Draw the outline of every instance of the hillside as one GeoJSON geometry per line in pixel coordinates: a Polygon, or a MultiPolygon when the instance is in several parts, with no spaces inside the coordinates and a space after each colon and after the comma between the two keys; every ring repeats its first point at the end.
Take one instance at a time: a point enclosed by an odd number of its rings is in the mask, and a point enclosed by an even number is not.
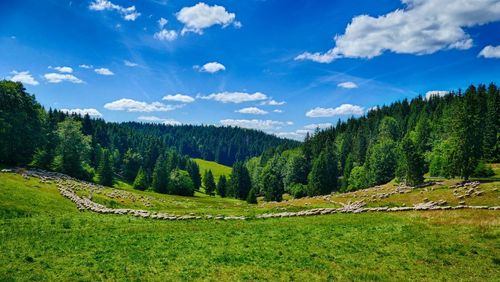
{"type": "MultiPolygon", "coordinates": [[[[339,213],[324,215],[287,218],[253,219],[260,214],[277,214],[283,217],[285,212],[303,211],[305,215],[317,208],[339,208],[350,203],[365,201],[368,207],[408,207],[428,201],[447,200],[441,207],[463,205],[455,196],[470,190],[463,188],[453,188],[460,180],[441,180],[427,187],[404,189],[396,193],[397,185],[390,184],[356,192],[272,203],[261,202],[256,206],[232,199],[224,199],[197,194],[193,198],[95,186],[71,179],[63,180],[32,177],[30,170],[19,173],[0,173],[0,222],[4,231],[0,233],[0,280],[9,280],[14,277],[20,280],[97,280],[112,280],[125,277],[129,279],[200,279],[208,275],[217,275],[221,281],[245,280],[329,279],[380,280],[404,280],[410,276],[418,280],[447,280],[451,277],[460,277],[465,280],[493,281],[498,275],[496,248],[499,238],[500,224],[496,210],[469,208],[390,212],[384,211],[353,214],[339,213]],[[146,220],[140,216],[103,214],[92,212],[79,212],[74,203],[60,194],[57,183],[62,187],[69,185],[82,197],[91,196],[92,200],[111,208],[139,209],[178,216],[184,221],[159,220],[152,217],[146,220]],[[227,220],[215,220],[207,215],[222,215],[227,220]],[[245,216],[248,220],[238,220],[236,216],[245,216]]],[[[500,181],[479,184],[473,188],[475,192],[464,199],[466,205],[500,206],[500,181]]]]}
{"type": "Polygon", "coordinates": [[[201,159],[194,159],[194,160],[198,165],[202,173],[206,170],[211,170],[213,174],[215,181],[217,182],[220,176],[223,175],[227,178],[229,178],[231,173],[231,167],[225,166],[212,161],[208,161],[201,159]]]}

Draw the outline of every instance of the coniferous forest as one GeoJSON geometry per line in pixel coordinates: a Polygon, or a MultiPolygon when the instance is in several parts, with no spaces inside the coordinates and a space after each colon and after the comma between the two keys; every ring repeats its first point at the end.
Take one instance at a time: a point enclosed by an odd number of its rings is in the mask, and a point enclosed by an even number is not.
{"type": "Polygon", "coordinates": [[[125,180],[141,191],[150,188],[155,192],[183,195],[191,195],[203,185],[210,195],[228,196],[254,203],[259,195],[267,201],[280,201],[285,192],[296,197],[323,195],[338,191],[350,191],[386,183],[393,179],[406,185],[415,186],[422,184],[426,173],[432,177],[460,177],[464,179],[491,176],[492,170],[486,163],[500,162],[500,93],[496,84],[471,86],[464,91],[453,92],[443,97],[431,97],[427,100],[420,96],[413,99],[400,101],[371,110],[364,116],[340,121],[333,127],[307,135],[304,143],[279,138],[254,130],[226,127],[183,125],[179,126],[133,123],[111,123],[85,116],[71,115],[52,109],[46,111],[23,87],[21,83],[2,81],[0,85],[0,162],[10,165],[26,165],[60,172],[85,180],[111,186],[115,178],[125,180]],[[204,183],[198,165],[189,158],[202,158],[234,166],[230,178],[223,180],[223,191],[217,187],[211,171],[205,172],[204,183]]]}

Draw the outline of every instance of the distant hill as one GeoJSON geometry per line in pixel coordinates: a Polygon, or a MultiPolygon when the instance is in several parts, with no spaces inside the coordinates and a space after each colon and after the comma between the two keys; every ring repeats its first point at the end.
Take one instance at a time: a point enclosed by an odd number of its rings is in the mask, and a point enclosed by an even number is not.
{"type": "Polygon", "coordinates": [[[231,173],[231,167],[225,166],[212,161],[209,161],[201,159],[194,159],[194,161],[198,164],[200,172],[203,176],[205,170],[211,170],[214,176],[215,181],[217,182],[220,176],[225,175],[227,179],[231,173]]]}

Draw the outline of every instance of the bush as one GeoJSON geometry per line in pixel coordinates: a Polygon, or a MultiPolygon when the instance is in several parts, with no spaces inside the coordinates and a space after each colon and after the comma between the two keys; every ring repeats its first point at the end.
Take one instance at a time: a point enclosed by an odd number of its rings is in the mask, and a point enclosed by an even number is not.
{"type": "Polygon", "coordinates": [[[489,177],[494,176],[494,172],[492,168],[483,161],[480,161],[476,167],[474,171],[472,176],[475,177],[489,177]]]}
{"type": "Polygon", "coordinates": [[[306,196],[307,194],[307,185],[306,185],[299,183],[292,183],[294,184],[290,185],[290,191],[291,195],[295,198],[301,198],[306,196]]]}
{"type": "Polygon", "coordinates": [[[169,181],[168,186],[169,186],[168,193],[171,194],[185,196],[194,196],[194,185],[192,180],[188,172],[183,170],[176,169],[171,172],[169,181]]]}

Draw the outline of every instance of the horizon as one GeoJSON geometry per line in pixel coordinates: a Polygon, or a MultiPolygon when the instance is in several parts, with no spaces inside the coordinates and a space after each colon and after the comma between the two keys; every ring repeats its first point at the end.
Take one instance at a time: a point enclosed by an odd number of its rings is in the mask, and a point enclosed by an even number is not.
{"type": "Polygon", "coordinates": [[[500,47],[500,8],[498,1],[482,0],[472,7],[451,1],[386,0],[373,3],[368,0],[354,6],[347,1],[323,1],[312,3],[305,1],[246,1],[240,4],[229,1],[130,1],[85,0],[81,1],[49,1],[33,3],[26,1],[7,1],[0,3],[0,7],[5,14],[0,20],[0,78],[23,82],[28,91],[45,107],[102,118],[108,122],[144,122],[170,124],[233,126],[255,129],[281,137],[302,140],[307,132],[332,126],[339,120],[365,115],[372,108],[419,96],[442,95],[472,85],[498,83],[500,47]]]}

